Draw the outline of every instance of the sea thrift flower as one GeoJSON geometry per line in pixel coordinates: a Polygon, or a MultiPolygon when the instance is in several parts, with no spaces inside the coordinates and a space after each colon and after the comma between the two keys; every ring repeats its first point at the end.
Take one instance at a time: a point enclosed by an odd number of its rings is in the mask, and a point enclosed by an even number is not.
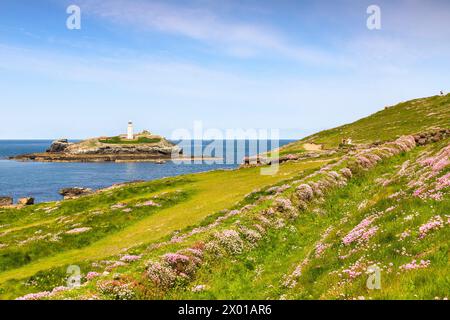
{"type": "Polygon", "coordinates": [[[355,242],[359,243],[366,242],[378,231],[378,227],[373,227],[369,228],[372,223],[377,217],[373,215],[364,219],[345,236],[342,240],[344,245],[349,245],[355,242]]]}
{"type": "Polygon", "coordinates": [[[352,178],[352,173],[350,169],[348,168],[342,168],[340,171],[340,172],[345,178],[350,179],[352,178]]]}
{"type": "Polygon", "coordinates": [[[299,199],[303,201],[309,201],[313,199],[314,194],[313,190],[310,185],[306,184],[302,184],[296,188],[296,195],[298,198],[299,199]]]}
{"type": "Polygon", "coordinates": [[[159,262],[149,261],[147,265],[147,269],[146,274],[149,279],[156,285],[162,288],[166,289],[172,287],[176,280],[177,276],[175,272],[168,266],[159,262]]]}
{"type": "Polygon", "coordinates": [[[47,297],[51,294],[50,293],[49,291],[45,291],[43,292],[33,293],[25,295],[21,297],[14,299],[17,300],[39,300],[47,297]]]}
{"type": "Polygon", "coordinates": [[[443,227],[444,225],[443,219],[439,216],[437,215],[432,218],[426,223],[420,226],[419,229],[419,238],[422,239],[427,235],[430,231],[438,229],[443,227]]]}
{"type": "Polygon", "coordinates": [[[319,258],[325,250],[331,246],[331,244],[326,244],[319,242],[315,247],[315,254],[316,258],[319,258]]]}
{"type": "Polygon", "coordinates": [[[282,212],[285,212],[294,211],[295,209],[292,204],[292,203],[289,199],[283,198],[277,198],[275,201],[276,208],[282,212]]]}
{"type": "Polygon", "coordinates": [[[126,264],[126,263],[122,261],[115,261],[107,267],[106,270],[111,271],[113,269],[127,265],[126,264]]]}
{"type": "Polygon", "coordinates": [[[268,191],[266,192],[274,194],[279,194],[285,191],[291,187],[291,186],[287,184],[283,184],[285,185],[272,187],[266,190],[268,191]]]}
{"type": "Polygon", "coordinates": [[[411,235],[411,234],[410,230],[406,230],[400,234],[399,237],[400,240],[403,240],[411,235]]]}
{"type": "Polygon", "coordinates": [[[349,276],[349,278],[354,279],[361,275],[366,268],[366,265],[362,262],[361,258],[354,263],[355,264],[348,266],[350,267],[341,271],[349,276]]]}
{"type": "Polygon", "coordinates": [[[125,255],[120,258],[120,261],[127,262],[131,262],[136,261],[140,259],[141,259],[141,255],[125,255]]]}
{"type": "Polygon", "coordinates": [[[163,256],[163,257],[166,262],[171,266],[175,267],[179,265],[180,264],[185,264],[189,262],[189,257],[181,254],[175,253],[168,253],[163,256]]]}
{"type": "Polygon", "coordinates": [[[241,227],[240,229],[241,233],[245,239],[253,245],[255,245],[262,237],[260,233],[255,230],[249,229],[245,227],[241,227]]]}
{"type": "Polygon", "coordinates": [[[294,288],[297,284],[298,278],[302,275],[302,271],[305,266],[309,263],[309,259],[305,258],[301,263],[297,265],[295,269],[291,274],[283,276],[282,285],[287,288],[294,288]]]}
{"type": "Polygon", "coordinates": [[[225,249],[228,253],[233,254],[239,254],[242,252],[244,244],[237,231],[233,230],[225,230],[223,231],[214,235],[215,239],[220,246],[225,249]]]}
{"type": "Polygon", "coordinates": [[[412,262],[410,263],[405,264],[399,267],[399,269],[405,271],[419,269],[427,268],[430,264],[430,260],[421,260],[418,264],[416,260],[412,260],[412,262]]]}
{"type": "Polygon", "coordinates": [[[89,280],[91,280],[95,278],[100,276],[100,273],[92,271],[90,272],[88,272],[87,276],[86,274],[86,279],[89,280]]]}
{"type": "Polygon", "coordinates": [[[97,287],[99,291],[103,294],[111,297],[117,300],[129,300],[133,299],[135,295],[132,287],[132,283],[124,283],[120,281],[114,280],[105,280],[97,283],[97,287]]]}

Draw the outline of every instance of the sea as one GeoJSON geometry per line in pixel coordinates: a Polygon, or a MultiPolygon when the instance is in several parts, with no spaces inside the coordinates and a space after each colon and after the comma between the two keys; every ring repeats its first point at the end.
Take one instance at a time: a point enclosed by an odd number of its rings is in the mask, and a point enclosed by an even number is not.
{"type": "Polygon", "coordinates": [[[53,140],[0,140],[0,196],[12,196],[16,202],[21,197],[34,197],[36,202],[45,202],[58,200],[62,198],[58,192],[61,188],[72,187],[82,187],[95,189],[100,189],[119,183],[140,180],[152,180],[185,174],[221,169],[233,169],[238,167],[242,162],[244,156],[252,156],[264,151],[271,150],[273,146],[282,146],[295,140],[281,140],[276,142],[260,143],[254,140],[212,141],[202,141],[198,140],[186,141],[173,141],[183,149],[183,153],[187,156],[200,154],[206,152],[205,156],[210,155],[218,160],[178,162],[168,161],[162,164],[143,162],[121,163],[110,162],[100,163],[69,163],[20,161],[8,160],[8,157],[21,154],[44,152],[51,144],[53,140]]]}

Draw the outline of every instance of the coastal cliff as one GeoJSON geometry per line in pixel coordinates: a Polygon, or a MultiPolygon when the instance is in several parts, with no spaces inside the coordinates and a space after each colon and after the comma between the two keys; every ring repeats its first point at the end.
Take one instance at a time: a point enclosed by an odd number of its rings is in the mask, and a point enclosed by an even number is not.
{"type": "Polygon", "coordinates": [[[41,153],[26,154],[12,157],[9,159],[27,161],[54,162],[136,162],[144,161],[155,162],[161,162],[165,160],[171,159],[172,155],[181,156],[183,150],[161,136],[151,134],[147,131],[143,131],[142,133],[134,135],[134,139],[127,139],[123,136],[92,138],[75,143],[71,143],[66,139],[55,140],[45,152],[41,153]]]}

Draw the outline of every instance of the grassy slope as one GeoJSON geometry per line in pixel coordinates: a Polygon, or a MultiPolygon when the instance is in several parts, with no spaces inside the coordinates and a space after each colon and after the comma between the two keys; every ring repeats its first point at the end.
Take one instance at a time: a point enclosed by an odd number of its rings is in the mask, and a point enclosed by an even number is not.
{"type": "Polygon", "coordinates": [[[447,128],[450,123],[450,94],[445,96],[436,96],[408,101],[385,109],[353,123],[320,132],[288,145],[281,148],[281,153],[295,153],[302,149],[302,144],[308,142],[322,144],[327,148],[337,147],[343,138],[352,138],[354,143],[370,143],[378,140],[385,141],[406,134],[411,134],[425,131],[432,128],[441,127],[447,128]]]}
{"type": "MultiPolygon", "coordinates": [[[[116,230],[110,234],[106,234],[100,239],[76,249],[62,248],[60,252],[51,252],[45,257],[29,261],[26,265],[6,271],[0,273],[0,283],[16,278],[24,278],[32,275],[41,270],[63,265],[72,264],[82,260],[99,259],[116,254],[124,249],[134,246],[155,241],[177,230],[197,224],[209,215],[221,210],[231,207],[248,193],[265,185],[269,185],[294,176],[304,169],[313,168],[322,165],[324,161],[312,161],[304,163],[291,163],[281,166],[279,172],[275,175],[259,175],[259,168],[251,168],[235,171],[216,171],[184,176],[184,179],[188,179],[188,183],[174,183],[181,178],[171,178],[163,180],[167,182],[165,186],[152,187],[156,182],[146,183],[132,187],[125,187],[120,191],[109,192],[110,196],[100,195],[64,202],[63,206],[52,212],[53,219],[66,215],[82,214],[102,209],[108,211],[111,205],[121,202],[127,203],[137,199],[147,199],[162,193],[177,191],[189,193],[188,199],[167,208],[162,209],[134,222],[125,228],[116,230]]],[[[2,218],[10,217],[11,221],[2,221],[3,226],[0,230],[3,234],[8,230],[14,241],[18,237],[22,236],[27,229],[40,230],[53,221],[43,217],[49,215],[44,213],[40,216],[36,214],[40,208],[48,206],[44,204],[15,211],[2,213],[2,218]]],[[[20,253],[31,257],[36,248],[26,245],[20,253]]],[[[0,251],[0,263],[4,266],[9,261],[8,256],[0,251]]],[[[59,226],[47,232],[57,232],[59,226]]],[[[96,228],[93,224],[93,232],[87,234],[95,233],[96,228]]],[[[45,241],[44,246],[52,245],[45,241]]]]}
{"type": "Polygon", "coordinates": [[[371,172],[356,178],[343,189],[339,189],[327,196],[325,202],[316,204],[296,221],[291,228],[273,232],[255,249],[243,255],[232,258],[232,263],[211,264],[202,269],[197,276],[193,285],[205,285],[207,289],[199,294],[188,290],[175,290],[170,293],[169,298],[201,299],[331,299],[364,297],[366,299],[430,299],[448,297],[450,285],[449,254],[450,246],[450,230],[448,226],[440,230],[432,232],[424,239],[418,240],[418,227],[430,220],[433,216],[448,213],[450,209],[450,196],[447,192],[442,201],[427,200],[423,201],[414,197],[408,197],[399,200],[388,197],[400,190],[405,190],[407,180],[396,181],[385,187],[375,181],[381,177],[388,178],[398,171],[400,165],[409,160],[414,160],[421,151],[435,149],[440,146],[429,146],[384,162],[371,172]],[[379,228],[378,234],[370,240],[367,247],[347,247],[342,244],[342,238],[365,217],[374,212],[381,212],[390,207],[396,207],[377,221],[379,228]],[[367,275],[363,274],[351,280],[343,271],[359,259],[375,261],[382,268],[381,275],[382,290],[368,290],[366,286],[367,275]],[[431,260],[431,266],[425,269],[403,272],[398,267],[413,260],[431,260]],[[309,261],[303,268],[295,286],[287,287],[282,284],[287,276],[308,257],[309,261]],[[324,242],[330,245],[319,258],[314,256],[315,247],[323,233],[330,227],[334,228],[324,242]],[[398,235],[409,229],[412,235],[404,240],[399,240],[398,235]],[[359,250],[342,259],[339,255],[344,256],[355,248],[359,250]],[[362,209],[357,207],[368,200],[368,205],[362,209]],[[404,219],[413,214],[412,220],[404,219]],[[405,254],[401,254],[403,247],[405,254]]]}
{"type": "MultiPolygon", "coordinates": [[[[17,240],[42,229],[52,233],[59,227],[52,223],[63,216],[76,216],[74,223],[86,224],[93,221],[88,216],[99,209],[106,212],[105,218],[110,217],[110,206],[123,201],[138,214],[118,229],[112,228],[113,223],[106,229],[110,231],[101,233],[94,227],[91,232],[95,237],[87,237],[75,248],[68,246],[58,247],[53,251],[44,253],[45,257],[28,254],[37,248],[26,245],[20,250],[31,259],[21,266],[8,265],[7,259],[1,255],[5,248],[0,248],[0,264],[5,271],[0,273],[0,296],[10,298],[32,291],[47,290],[56,284],[63,284],[65,273],[64,265],[73,264],[87,265],[85,261],[104,259],[118,254],[124,250],[159,241],[171,235],[174,231],[205,223],[210,215],[227,208],[231,208],[247,194],[255,189],[274,184],[301,174],[304,170],[320,166],[324,162],[294,162],[284,164],[276,176],[261,176],[257,167],[234,171],[218,171],[161,180],[114,190],[102,195],[64,202],[60,204],[43,204],[16,211],[3,210],[0,214],[0,242],[4,235],[17,240]],[[132,204],[155,196],[163,198],[178,191],[182,198],[176,197],[164,207],[135,210],[132,204]],[[43,213],[38,210],[45,206],[59,208],[49,213],[43,213]],[[26,284],[31,278],[37,285],[26,284]]],[[[318,220],[316,215],[307,216],[295,226],[300,236],[282,231],[273,234],[269,242],[264,242],[260,250],[246,256],[231,265],[227,264],[199,274],[199,283],[206,281],[212,289],[200,296],[180,291],[174,293],[174,297],[212,297],[245,298],[268,297],[277,298],[284,294],[294,298],[326,297],[323,292],[311,286],[316,280],[313,268],[310,286],[306,291],[286,290],[277,285],[281,276],[287,272],[303,257],[311,251],[310,246],[316,241],[323,230],[338,218],[342,210],[349,210],[365,197],[375,190],[374,175],[356,181],[349,186],[347,191],[343,190],[328,199],[323,208],[337,211],[336,215],[326,216],[318,220]],[[258,269],[257,260],[264,259],[261,281],[251,278],[251,273],[258,269]],[[221,276],[211,278],[209,272],[221,276]]],[[[342,136],[352,137],[355,142],[371,142],[379,139],[388,140],[398,135],[417,132],[433,127],[447,127],[450,122],[449,96],[414,100],[383,111],[349,125],[319,133],[289,147],[298,151],[306,140],[333,147],[338,144],[342,136]]],[[[379,170],[392,170],[395,162],[379,170]]],[[[126,272],[133,274],[136,270],[126,267],[126,272]]],[[[149,253],[156,256],[164,251],[157,251],[149,253]]],[[[100,223],[107,224],[107,218],[100,223]]]]}

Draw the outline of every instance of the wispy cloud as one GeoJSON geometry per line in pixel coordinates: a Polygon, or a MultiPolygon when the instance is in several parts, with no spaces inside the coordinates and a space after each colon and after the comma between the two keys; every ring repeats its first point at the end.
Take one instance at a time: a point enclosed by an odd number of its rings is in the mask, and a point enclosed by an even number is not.
{"type": "Polygon", "coordinates": [[[318,64],[337,64],[338,60],[321,49],[306,45],[294,45],[283,33],[269,25],[253,24],[221,16],[218,12],[210,10],[205,7],[185,6],[153,1],[129,0],[91,1],[83,2],[83,10],[89,14],[121,24],[134,27],[142,31],[156,31],[186,37],[213,46],[227,54],[241,57],[262,56],[270,53],[307,63],[318,64]]]}

